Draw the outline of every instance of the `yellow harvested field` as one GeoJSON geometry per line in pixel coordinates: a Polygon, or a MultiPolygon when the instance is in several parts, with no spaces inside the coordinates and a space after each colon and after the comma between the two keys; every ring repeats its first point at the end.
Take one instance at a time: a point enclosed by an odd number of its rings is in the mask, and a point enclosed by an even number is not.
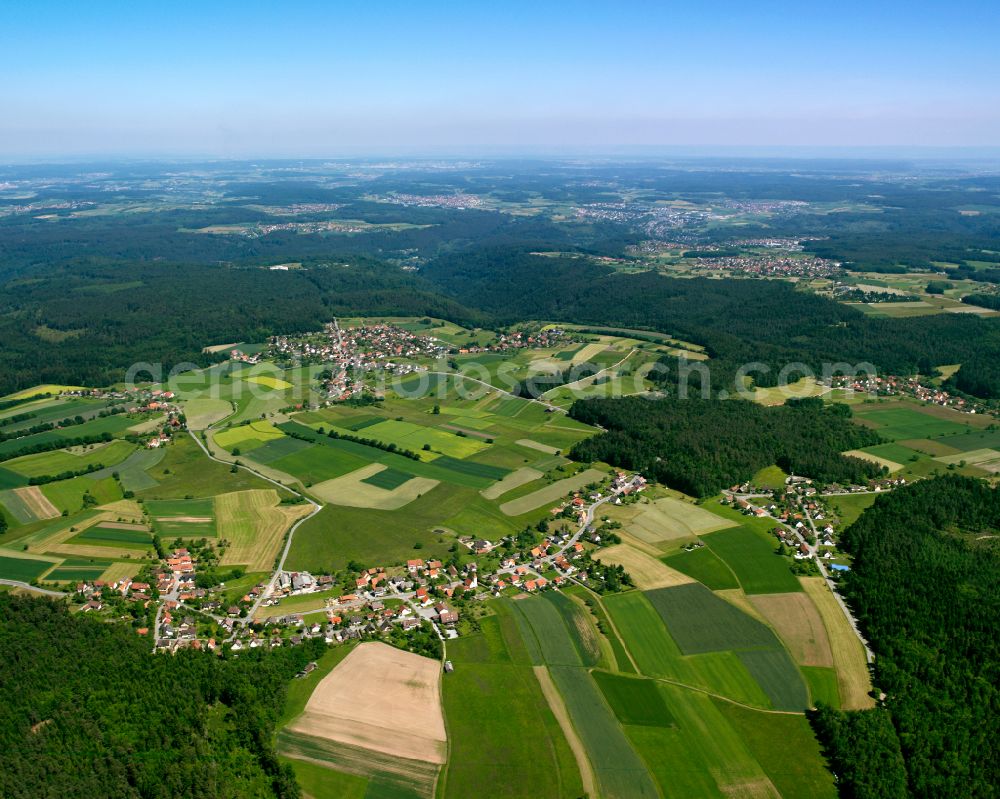
{"type": "Polygon", "coordinates": [[[213,354],[233,349],[239,346],[243,342],[233,342],[235,343],[211,345],[204,347],[202,352],[213,354]]]}
{"type": "Polygon", "coordinates": [[[111,582],[127,578],[133,578],[139,571],[142,564],[135,562],[126,562],[122,561],[113,563],[105,570],[100,579],[111,582]]]}
{"type": "Polygon", "coordinates": [[[627,532],[647,544],[656,544],[688,538],[730,527],[737,526],[735,522],[720,517],[694,504],[672,497],[665,497],[648,503],[644,502],[619,507],[609,506],[605,513],[613,519],[620,521],[627,532]]]}
{"type": "Polygon", "coordinates": [[[481,495],[486,499],[493,500],[510,491],[544,476],[543,473],[529,467],[522,467],[506,475],[503,479],[480,491],[481,495]]]}
{"type": "Polygon", "coordinates": [[[318,684],[301,715],[289,725],[288,730],[398,757],[443,765],[447,756],[446,733],[441,705],[440,686],[441,666],[438,661],[400,650],[378,642],[367,642],[359,645],[318,684]]]}
{"type": "Polygon", "coordinates": [[[127,500],[123,499],[100,506],[98,509],[104,512],[109,519],[130,521],[134,523],[140,523],[143,519],[143,511],[141,506],[133,500],[127,500]]]}
{"type": "Polygon", "coordinates": [[[259,375],[246,378],[246,382],[262,386],[274,390],[284,390],[292,387],[292,384],[280,378],[269,375],[259,375]]]}
{"type": "Polygon", "coordinates": [[[42,492],[40,486],[30,486],[13,489],[13,493],[24,503],[37,520],[54,518],[60,516],[61,512],[42,492]]]}
{"type": "Polygon", "coordinates": [[[53,384],[44,384],[29,388],[1,397],[0,400],[7,401],[23,399],[42,394],[50,394],[54,395],[69,391],[85,391],[87,387],[53,384]]]}
{"type": "Polygon", "coordinates": [[[859,450],[850,450],[842,453],[844,456],[853,457],[871,462],[877,465],[886,467],[890,473],[898,471],[902,469],[903,465],[887,459],[859,450]]]}
{"type": "Polygon", "coordinates": [[[595,469],[587,469],[573,476],[560,480],[521,497],[511,500],[500,505],[500,510],[507,516],[517,516],[543,506],[562,500],[571,492],[580,490],[590,483],[601,481],[607,476],[605,472],[595,469]]]}
{"type": "Polygon", "coordinates": [[[583,363],[588,361],[608,348],[607,342],[599,342],[589,343],[576,352],[571,361],[573,365],[583,363]]]}
{"type": "Polygon", "coordinates": [[[875,702],[868,694],[872,687],[865,652],[832,593],[821,577],[801,577],[800,581],[819,613],[826,628],[838,679],[838,685],[843,709],[861,709],[873,707],[875,702]]]}
{"type": "Polygon", "coordinates": [[[308,514],[313,509],[310,504],[280,505],[277,492],[273,489],[253,489],[217,495],[214,502],[218,537],[229,541],[229,546],[222,558],[221,565],[245,565],[248,571],[268,571],[273,567],[274,561],[282,545],[285,533],[297,519],[308,514]]]}
{"type": "Polygon", "coordinates": [[[825,625],[814,603],[806,593],[792,593],[755,595],[750,597],[751,602],[775,629],[799,665],[834,667],[833,655],[825,625]]]}
{"type": "Polygon", "coordinates": [[[401,508],[437,486],[440,481],[422,477],[414,477],[393,489],[386,489],[362,481],[386,469],[383,464],[373,463],[345,475],[321,482],[312,486],[310,492],[325,502],[348,507],[393,510],[401,508]]]}
{"type": "Polygon", "coordinates": [[[781,386],[765,388],[757,388],[752,392],[750,399],[761,404],[769,406],[782,405],[789,399],[820,396],[827,388],[811,377],[807,377],[785,386],[781,386]]]}
{"type": "Polygon", "coordinates": [[[594,558],[603,563],[623,566],[640,590],[645,590],[689,584],[696,581],[692,578],[671,568],[655,558],[627,544],[618,544],[595,553],[594,558]]]}
{"type": "Polygon", "coordinates": [[[558,448],[543,444],[539,442],[528,439],[521,439],[514,442],[518,445],[551,455],[559,454],[560,450],[558,448]]]}

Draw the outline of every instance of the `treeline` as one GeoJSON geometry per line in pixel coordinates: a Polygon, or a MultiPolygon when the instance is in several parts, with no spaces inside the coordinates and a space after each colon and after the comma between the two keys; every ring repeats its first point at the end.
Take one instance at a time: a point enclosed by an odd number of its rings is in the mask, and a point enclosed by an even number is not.
{"type": "Polygon", "coordinates": [[[623,468],[642,472],[645,476],[701,498],[748,480],[759,470],[775,463],[788,472],[811,477],[821,482],[861,483],[882,473],[874,463],[841,455],[842,451],[877,444],[881,439],[875,432],[852,423],[850,407],[842,404],[825,405],[819,398],[790,400],[783,406],[768,407],[742,400],[692,399],[650,399],[631,397],[620,399],[595,398],[577,401],[570,409],[570,416],[584,423],[603,427],[607,431],[576,444],[571,451],[572,458],[583,461],[603,461],[623,468]]]}
{"type": "Polygon", "coordinates": [[[1000,557],[985,537],[1000,532],[1000,491],[977,479],[949,475],[919,482],[881,497],[843,534],[842,543],[853,556],[852,570],[844,577],[843,588],[875,653],[875,685],[887,695],[881,707],[849,715],[822,707],[812,721],[840,780],[842,795],[863,798],[906,796],[955,799],[996,796],[1000,781],[1000,638],[995,627],[1000,609],[1000,557]],[[899,768],[892,753],[901,750],[906,787],[900,786],[899,768]]]}
{"type": "Polygon", "coordinates": [[[63,480],[66,480],[99,471],[105,468],[102,463],[93,463],[84,468],[76,470],[67,470],[57,474],[32,476],[28,480],[28,485],[42,485],[63,480]]]}
{"type": "Polygon", "coordinates": [[[321,639],[265,652],[249,650],[234,658],[223,659],[185,649],[173,655],[151,655],[149,638],[137,636],[133,628],[69,613],[63,603],[5,595],[0,595],[0,688],[4,696],[4,713],[0,715],[0,795],[11,798],[113,796],[156,799],[167,797],[229,797],[233,799],[301,796],[290,767],[281,764],[272,745],[273,732],[282,706],[287,682],[326,648],[321,639]]]}
{"type": "Polygon", "coordinates": [[[422,270],[426,277],[457,300],[491,313],[501,325],[528,318],[651,330],[705,346],[711,359],[708,363],[712,391],[732,391],[741,378],[741,368],[750,365],[749,374],[758,386],[776,386],[786,365],[800,363],[822,376],[825,364],[873,364],[880,372],[901,375],[930,374],[936,365],[963,363],[956,378],[982,397],[1000,396],[1000,382],[973,354],[1000,361],[1000,319],[978,319],[966,314],[944,314],[928,317],[896,319],[875,318],[782,281],[691,279],[670,278],[654,272],[625,274],[574,258],[540,257],[520,248],[481,248],[442,255],[422,270]]]}
{"type": "Polygon", "coordinates": [[[1000,294],[970,294],[962,298],[963,303],[969,304],[994,310],[1000,310],[1000,294]]]}
{"type": "Polygon", "coordinates": [[[14,459],[22,456],[41,453],[71,447],[110,442],[114,439],[110,432],[105,433],[69,438],[64,438],[36,443],[8,452],[0,454],[0,462],[14,459]]]}

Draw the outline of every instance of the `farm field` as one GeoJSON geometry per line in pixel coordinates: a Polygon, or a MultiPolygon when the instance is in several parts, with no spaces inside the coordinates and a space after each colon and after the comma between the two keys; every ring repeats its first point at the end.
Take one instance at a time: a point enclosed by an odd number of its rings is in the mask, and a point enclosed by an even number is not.
{"type": "Polygon", "coordinates": [[[61,510],[52,503],[44,494],[39,486],[27,486],[18,488],[8,489],[0,491],[0,503],[16,521],[22,524],[29,524],[35,521],[57,517],[61,514],[61,510]]]}
{"type": "Polygon", "coordinates": [[[668,566],[689,576],[713,590],[739,589],[739,582],[731,569],[708,546],[688,551],[681,551],[675,554],[663,558],[663,562],[668,566]]]}
{"type": "Polygon", "coordinates": [[[506,493],[543,477],[545,473],[529,467],[523,467],[514,471],[487,488],[481,490],[481,494],[485,499],[494,500],[506,493]]]}
{"type": "Polygon", "coordinates": [[[153,530],[159,535],[168,539],[179,537],[184,538],[216,537],[217,533],[215,518],[214,502],[212,498],[169,500],[147,500],[145,505],[152,522],[153,530]]]}
{"type": "Polygon", "coordinates": [[[512,603],[525,636],[528,650],[535,666],[547,666],[553,682],[561,695],[571,722],[579,735],[597,779],[599,795],[611,799],[636,799],[659,796],[647,768],[632,747],[590,673],[584,667],[577,648],[556,607],[544,597],[534,597],[512,603]]]}
{"type": "Polygon", "coordinates": [[[702,541],[734,572],[746,594],[783,593],[801,590],[801,586],[789,569],[787,560],[775,554],[772,539],[758,527],[746,524],[702,536],[702,541]]]}
{"type": "Polygon", "coordinates": [[[852,495],[848,494],[832,496],[828,498],[831,507],[840,519],[843,526],[847,526],[851,524],[869,507],[877,500],[879,494],[868,493],[852,495]]]}
{"type": "Polygon", "coordinates": [[[104,445],[91,445],[79,454],[68,450],[57,450],[23,456],[4,462],[4,468],[29,478],[56,475],[66,472],[80,471],[94,465],[113,466],[123,461],[135,449],[133,445],[121,440],[116,440],[104,445]]]}
{"type": "Polygon", "coordinates": [[[309,491],[324,502],[342,506],[388,510],[395,510],[401,508],[439,485],[439,481],[423,477],[414,477],[394,469],[387,469],[383,464],[373,463],[348,474],[312,485],[309,491]],[[390,471],[387,482],[393,487],[384,487],[376,484],[386,471],[390,471]],[[405,478],[400,482],[399,477],[405,478]]]}
{"type": "Polygon", "coordinates": [[[219,537],[230,542],[221,560],[221,565],[244,565],[250,572],[271,570],[287,531],[296,520],[309,513],[314,507],[306,503],[291,505],[280,505],[278,493],[273,489],[256,489],[217,495],[214,501],[214,511],[219,537]]]}
{"type": "Polygon", "coordinates": [[[992,474],[1000,473],[1000,450],[985,448],[983,449],[971,450],[957,455],[941,456],[934,459],[946,465],[951,464],[959,465],[964,462],[992,474]]]}
{"type": "Polygon", "coordinates": [[[602,563],[623,566],[635,582],[636,587],[642,590],[680,585],[695,582],[691,577],[672,568],[648,554],[627,544],[623,543],[609,547],[600,551],[595,558],[602,563]]]}
{"type": "Polygon", "coordinates": [[[862,709],[874,706],[874,701],[868,694],[871,689],[871,680],[867,662],[863,648],[825,582],[820,577],[800,578],[806,594],[812,599],[826,628],[832,652],[841,704],[844,709],[862,709]]]}
{"type": "Polygon", "coordinates": [[[799,665],[833,667],[834,661],[827,632],[819,613],[808,594],[800,592],[788,594],[757,595],[750,598],[751,603],[767,620],[776,631],[799,665]]]}
{"type": "Polygon", "coordinates": [[[390,756],[443,765],[446,754],[446,735],[440,696],[440,665],[437,661],[390,647],[382,643],[361,643],[319,683],[306,705],[304,712],[287,727],[288,732],[299,732],[312,737],[367,749],[390,756]]]}
{"type": "Polygon", "coordinates": [[[136,492],[143,499],[178,499],[187,496],[209,496],[220,493],[253,488],[273,488],[270,484],[243,470],[233,473],[228,466],[208,459],[190,436],[180,436],[167,448],[162,460],[148,471],[156,481],[156,485],[136,492]]]}
{"type": "Polygon", "coordinates": [[[642,592],[631,592],[604,599],[604,604],[627,649],[635,660],[641,674],[690,686],[757,707],[770,708],[770,700],[736,655],[730,651],[717,651],[699,655],[688,656],[684,655],[653,606],[642,592]]]}
{"type": "Polygon", "coordinates": [[[194,430],[202,430],[230,415],[233,411],[233,406],[231,402],[223,399],[202,398],[185,399],[181,404],[185,413],[189,429],[194,430]]]}
{"type": "Polygon", "coordinates": [[[85,507],[85,498],[89,495],[96,504],[104,504],[122,499],[122,493],[116,481],[110,475],[98,480],[98,471],[80,477],[44,484],[40,490],[60,512],[75,513],[85,507]]]}
{"type": "Polygon", "coordinates": [[[901,403],[887,409],[877,404],[872,406],[854,406],[855,418],[875,430],[887,439],[892,440],[946,437],[963,433],[971,423],[967,419],[976,418],[954,412],[944,418],[939,414],[928,412],[927,406],[901,403]]]}
{"type": "Polygon", "coordinates": [[[692,503],[668,496],[649,501],[644,498],[637,503],[602,509],[601,513],[621,522],[626,532],[644,542],[655,546],[692,539],[696,536],[734,526],[734,522],[720,517],[692,503]]]}
{"type": "Polygon", "coordinates": [[[483,619],[481,632],[449,643],[448,655],[455,665],[455,671],[444,678],[442,688],[445,713],[451,740],[449,761],[442,775],[439,796],[450,799],[489,794],[516,797],[543,796],[558,799],[576,799],[583,790],[580,770],[564,734],[532,672],[532,665],[512,610],[503,603],[495,603],[497,615],[483,619]]]}
{"type": "Polygon", "coordinates": [[[249,452],[267,442],[285,438],[285,434],[269,422],[257,421],[247,424],[239,425],[214,433],[214,441],[231,453],[237,449],[241,452],[249,452]]]}
{"type": "Polygon", "coordinates": [[[0,554],[0,578],[25,582],[38,578],[53,566],[57,564],[53,561],[36,558],[26,558],[18,556],[11,554],[0,554]]]}
{"type": "Polygon", "coordinates": [[[579,490],[591,483],[601,481],[607,476],[605,472],[595,469],[587,469],[571,477],[565,478],[523,496],[508,501],[500,505],[500,511],[509,516],[519,516],[544,506],[552,504],[563,498],[570,492],[579,490]]]}

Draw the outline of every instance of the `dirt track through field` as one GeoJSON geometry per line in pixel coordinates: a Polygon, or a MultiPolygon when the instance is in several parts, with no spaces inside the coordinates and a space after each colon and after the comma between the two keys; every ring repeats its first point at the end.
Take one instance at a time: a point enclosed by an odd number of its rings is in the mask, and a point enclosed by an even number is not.
{"type": "Polygon", "coordinates": [[[587,756],[585,747],[572,724],[563,700],[552,680],[547,668],[543,666],[534,666],[533,670],[539,682],[543,694],[560,726],[577,763],[580,772],[585,794],[589,796],[598,796],[596,777],[591,764],[587,756]]]}
{"type": "Polygon", "coordinates": [[[446,761],[446,734],[440,696],[440,665],[438,661],[403,651],[378,642],[368,642],[359,645],[318,684],[302,714],[288,726],[291,731],[414,760],[442,764],[446,761]]]}

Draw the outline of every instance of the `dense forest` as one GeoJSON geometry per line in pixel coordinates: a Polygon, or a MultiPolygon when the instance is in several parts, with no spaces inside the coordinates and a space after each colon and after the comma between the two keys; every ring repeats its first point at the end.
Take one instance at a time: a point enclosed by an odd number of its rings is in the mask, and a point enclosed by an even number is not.
{"type": "Polygon", "coordinates": [[[843,714],[821,707],[813,722],[841,780],[842,795],[862,798],[908,796],[932,798],[995,797],[1000,789],[1000,646],[996,625],[1000,610],[1000,559],[991,537],[1000,533],[1000,490],[972,478],[950,475],[922,481],[879,498],[844,534],[842,544],[853,556],[853,566],[844,581],[844,590],[875,653],[875,684],[887,696],[881,707],[858,714],[843,714]],[[890,765],[897,748],[903,754],[906,788],[901,790],[896,767],[872,771],[876,759],[890,765]],[[885,714],[892,724],[875,717],[885,714]]]}
{"type": "Polygon", "coordinates": [[[300,796],[292,771],[279,762],[270,742],[284,698],[284,685],[326,646],[321,640],[262,653],[250,650],[231,660],[183,650],[174,655],[151,655],[150,641],[129,627],[69,613],[63,603],[0,594],[0,689],[4,698],[4,712],[0,716],[0,795],[11,799],[121,797],[132,799],[170,799],[177,796],[240,799],[300,796]]]}
{"type": "Polygon", "coordinates": [[[879,475],[879,468],[870,462],[840,455],[842,451],[878,443],[878,434],[850,422],[850,408],[844,404],[824,405],[821,399],[789,400],[784,406],[766,407],[744,400],[674,399],[653,400],[633,397],[621,399],[589,399],[575,402],[570,416],[582,422],[603,427],[607,431],[575,445],[570,455],[580,461],[604,461],[623,468],[641,471],[645,476],[701,498],[748,480],[760,469],[776,463],[789,472],[827,482],[857,483],[879,475]]]}

